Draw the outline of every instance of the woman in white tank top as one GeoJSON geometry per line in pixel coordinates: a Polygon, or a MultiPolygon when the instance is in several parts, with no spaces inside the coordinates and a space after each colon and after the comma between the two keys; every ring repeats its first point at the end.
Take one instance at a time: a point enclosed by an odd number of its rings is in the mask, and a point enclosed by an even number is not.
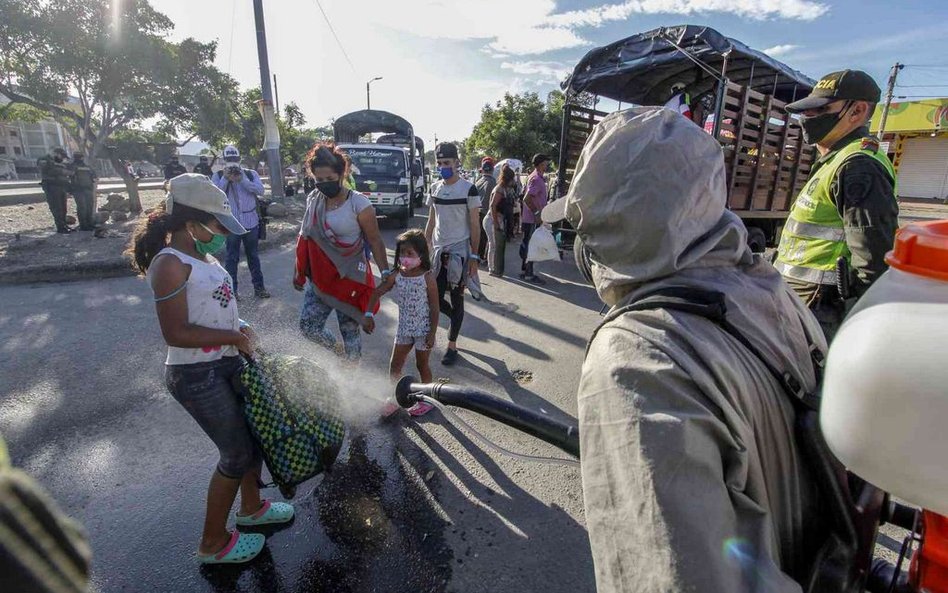
{"type": "Polygon", "coordinates": [[[220,458],[208,489],[205,524],[197,555],[201,563],[234,563],[250,561],[264,548],[264,535],[227,531],[227,520],[239,489],[242,496],[236,520],[238,526],[285,522],[293,517],[292,505],[261,500],[258,484],[263,460],[246,426],[241,404],[229,381],[242,365],[240,354],[253,352],[255,336],[239,319],[230,276],[211,254],[220,250],[228,233],[240,234],[247,232],[232,215],[224,193],[202,174],[186,174],[171,179],[167,201],[143,220],[137,229],[127,252],[139,272],[146,276],[154,293],[159,326],[168,347],[165,376],[169,391],[218,447],[220,458]]]}

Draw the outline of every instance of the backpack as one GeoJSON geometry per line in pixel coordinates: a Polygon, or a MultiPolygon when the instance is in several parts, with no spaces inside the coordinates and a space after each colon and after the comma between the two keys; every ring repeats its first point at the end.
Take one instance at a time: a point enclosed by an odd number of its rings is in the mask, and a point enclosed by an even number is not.
{"type": "MultiPolygon", "coordinates": [[[[828,535],[814,559],[801,585],[805,593],[861,593],[871,565],[878,527],[887,501],[887,494],[846,471],[830,450],[819,427],[819,392],[809,392],[788,372],[782,372],[771,364],[749,340],[727,318],[726,300],[723,293],[683,287],[667,287],[646,295],[636,301],[610,311],[591,336],[589,345],[603,326],[627,312],[663,309],[704,317],[731,336],[763,363],[780,385],[797,410],[795,438],[807,466],[819,489],[823,514],[828,525],[828,535]]],[[[818,385],[821,380],[822,354],[811,344],[811,352],[818,385]]]]}
{"type": "Polygon", "coordinates": [[[297,485],[331,468],[342,446],[346,428],[341,416],[341,407],[338,398],[339,388],[326,371],[308,359],[292,356],[262,355],[254,359],[248,359],[232,380],[234,388],[243,401],[243,409],[251,434],[259,446],[271,476],[285,498],[290,499],[295,495],[297,485]]]}

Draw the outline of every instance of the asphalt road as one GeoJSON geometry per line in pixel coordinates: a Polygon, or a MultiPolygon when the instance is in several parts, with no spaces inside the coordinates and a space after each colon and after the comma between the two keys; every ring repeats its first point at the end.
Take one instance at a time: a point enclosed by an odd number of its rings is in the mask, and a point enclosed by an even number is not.
{"type": "MultiPolygon", "coordinates": [[[[351,424],[347,442],[333,473],[302,484],[294,501],[298,516],[290,526],[271,532],[263,556],[244,567],[200,568],[193,559],[203,517],[205,489],[217,457],[214,447],[184,410],[168,394],[162,381],[164,351],[146,284],[135,277],[73,283],[0,287],[0,428],[15,462],[43,483],[66,511],[87,526],[93,549],[93,581],[96,592],[313,592],[532,591],[580,593],[594,590],[592,563],[583,517],[579,469],[535,464],[495,456],[435,411],[416,421],[403,414],[384,422],[367,413],[351,424]]],[[[459,363],[449,370],[433,362],[434,375],[479,388],[556,417],[576,413],[575,392],[586,339],[599,320],[599,302],[568,261],[537,266],[550,274],[545,288],[483,276],[487,302],[468,301],[459,363]]],[[[273,299],[240,302],[241,316],[253,323],[270,351],[297,353],[325,363],[331,356],[295,335],[301,295],[291,289],[292,251],[278,248],[264,253],[263,268],[273,299]]],[[[385,302],[376,334],[365,337],[362,371],[337,374],[346,400],[358,403],[390,393],[386,372],[394,326],[395,305],[385,302]]],[[[529,454],[555,455],[556,449],[470,413],[465,417],[501,445],[529,454]]],[[[508,270],[517,271],[515,248],[508,250],[508,270]]],[[[440,360],[446,337],[442,331],[433,359],[440,360]]],[[[395,230],[386,230],[386,245],[393,246],[395,230]]],[[[250,288],[245,267],[241,285],[250,288]]],[[[280,500],[276,489],[265,494],[280,500]]]]}

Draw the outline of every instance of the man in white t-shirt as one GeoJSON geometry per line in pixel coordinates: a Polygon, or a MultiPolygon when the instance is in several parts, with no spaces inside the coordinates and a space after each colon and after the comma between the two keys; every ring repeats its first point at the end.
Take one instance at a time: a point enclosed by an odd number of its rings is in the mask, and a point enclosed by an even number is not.
{"type": "Polygon", "coordinates": [[[441,309],[451,319],[448,346],[441,364],[448,366],[453,365],[458,357],[457,341],[464,315],[464,291],[468,276],[477,272],[478,263],[477,248],[480,238],[479,212],[481,207],[480,196],[475,185],[459,176],[460,162],[457,147],[450,143],[441,143],[436,148],[436,159],[442,179],[433,184],[428,201],[429,213],[425,234],[431,249],[433,270],[436,275],[441,309]],[[445,294],[450,294],[450,303],[445,300],[445,294]]]}

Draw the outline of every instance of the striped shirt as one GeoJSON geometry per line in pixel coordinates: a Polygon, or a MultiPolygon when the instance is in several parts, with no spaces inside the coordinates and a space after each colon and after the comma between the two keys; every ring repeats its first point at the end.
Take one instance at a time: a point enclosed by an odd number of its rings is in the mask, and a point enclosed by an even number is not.
{"type": "Polygon", "coordinates": [[[212,179],[217,186],[226,193],[231,210],[236,219],[248,230],[255,228],[259,225],[259,218],[257,212],[257,197],[262,197],[265,192],[261,179],[257,173],[249,169],[244,169],[239,182],[232,182],[220,171],[214,174],[212,179]]]}

